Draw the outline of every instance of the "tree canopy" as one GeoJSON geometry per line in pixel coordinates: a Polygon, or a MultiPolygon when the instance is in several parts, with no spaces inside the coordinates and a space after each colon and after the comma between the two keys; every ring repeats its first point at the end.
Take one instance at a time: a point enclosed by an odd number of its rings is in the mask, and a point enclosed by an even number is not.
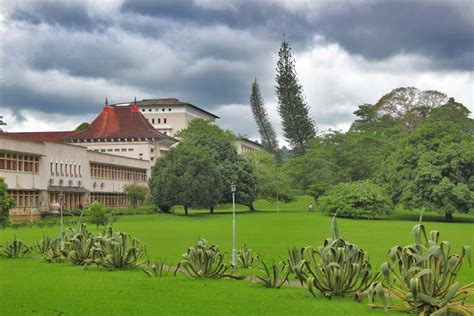
{"type": "Polygon", "coordinates": [[[15,205],[15,202],[13,198],[8,194],[7,189],[7,185],[4,179],[5,178],[0,177],[0,227],[4,227],[8,226],[10,222],[9,219],[9,212],[11,208],[15,205]]]}

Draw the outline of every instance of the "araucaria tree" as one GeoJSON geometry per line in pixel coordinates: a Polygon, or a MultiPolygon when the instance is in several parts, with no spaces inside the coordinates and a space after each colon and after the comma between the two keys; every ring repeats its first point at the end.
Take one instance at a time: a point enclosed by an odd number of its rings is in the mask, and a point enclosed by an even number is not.
{"type": "Polygon", "coordinates": [[[291,48],[288,42],[283,41],[280,48],[276,71],[277,71],[276,80],[277,81],[276,92],[278,99],[278,107],[279,113],[282,119],[282,126],[285,138],[290,144],[294,152],[298,154],[303,153],[307,148],[309,140],[316,135],[315,124],[310,115],[309,107],[304,100],[303,89],[297,78],[295,66],[295,61],[291,54],[291,48]]]}
{"type": "Polygon", "coordinates": [[[255,120],[257,124],[262,144],[267,151],[274,153],[278,150],[278,143],[276,138],[276,134],[269,120],[260,91],[256,78],[252,84],[250,99],[250,104],[255,120]]]}

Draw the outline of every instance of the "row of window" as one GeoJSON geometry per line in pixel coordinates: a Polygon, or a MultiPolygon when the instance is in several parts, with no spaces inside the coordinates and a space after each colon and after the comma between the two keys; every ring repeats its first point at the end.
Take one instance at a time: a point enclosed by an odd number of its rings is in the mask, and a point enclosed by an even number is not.
{"type": "Polygon", "coordinates": [[[107,149],[93,149],[93,151],[98,152],[130,152],[134,151],[134,149],[132,148],[113,148],[109,148],[107,149]]]}
{"type": "MultiPolygon", "coordinates": [[[[157,118],[156,120],[156,124],[161,124],[161,118],[157,118]]],[[[167,124],[167,118],[163,118],[163,124],[167,124]]],[[[152,125],[153,124],[155,124],[155,120],[153,117],[151,120],[152,125]]]]}
{"type": "Polygon", "coordinates": [[[115,193],[91,193],[91,202],[94,203],[99,203],[105,206],[110,207],[122,207],[129,206],[131,205],[131,201],[127,197],[125,194],[115,193]]]}
{"type": "Polygon", "coordinates": [[[39,199],[40,201],[40,196],[39,191],[33,191],[13,190],[8,190],[8,194],[14,199],[16,208],[21,207],[38,207],[40,204],[39,199]]]}
{"type": "Polygon", "coordinates": [[[147,182],[147,173],[146,169],[130,168],[110,165],[94,163],[91,163],[91,177],[94,178],[109,179],[130,181],[139,182],[147,182]]]}
{"type": "Polygon", "coordinates": [[[39,161],[40,157],[21,154],[0,153],[0,170],[8,170],[24,172],[39,173],[39,161]]]}
{"type": "MultiPolygon", "coordinates": [[[[159,108],[155,108],[155,112],[159,112],[159,108]]],[[[144,108],[142,108],[142,112],[146,112],[146,109],[144,108]]],[[[152,112],[152,108],[150,108],[149,107],[148,112],[152,112]]],[[[161,108],[161,111],[164,112],[165,112],[165,108],[161,108]]],[[[168,108],[169,113],[171,111],[173,110],[170,108],[168,108]]]]}
{"type": "Polygon", "coordinates": [[[50,170],[51,176],[56,176],[77,177],[82,177],[82,165],[70,162],[71,163],[65,162],[55,162],[51,161],[50,164],[50,170]]]}

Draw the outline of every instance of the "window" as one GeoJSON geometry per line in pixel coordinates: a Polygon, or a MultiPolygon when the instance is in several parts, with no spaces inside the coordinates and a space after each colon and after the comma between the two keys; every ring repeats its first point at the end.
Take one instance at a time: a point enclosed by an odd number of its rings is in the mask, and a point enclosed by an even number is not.
{"type": "Polygon", "coordinates": [[[149,112],[152,112],[152,109],[150,107],[149,112]]]}
{"type": "Polygon", "coordinates": [[[145,109],[142,109],[142,112],[145,112],[145,109]]]}
{"type": "Polygon", "coordinates": [[[128,151],[134,151],[134,149],[133,148],[129,148],[128,151]]]}
{"type": "Polygon", "coordinates": [[[165,117],[163,120],[164,125],[165,124],[167,124],[167,119],[165,117]]]}
{"type": "Polygon", "coordinates": [[[128,150],[126,148],[122,148],[121,150],[122,152],[126,152],[128,150]]]}
{"type": "Polygon", "coordinates": [[[155,119],[152,119],[152,124],[155,124],[155,119]]]}
{"type": "Polygon", "coordinates": [[[51,176],[54,176],[54,165],[53,167],[54,164],[51,160],[50,165],[50,170],[51,176]]]}
{"type": "Polygon", "coordinates": [[[112,152],[113,150],[114,149],[109,149],[111,148],[107,149],[107,152],[112,152]]]}
{"type": "Polygon", "coordinates": [[[165,110],[163,107],[162,111],[164,112],[165,110]]]}
{"type": "Polygon", "coordinates": [[[91,177],[94,178],[110,179],[127,181],[140,182],[147,182],[147,173],[146,169],[133,168],[129,168],[124,166],[119,166],[97,163],[91,163],[91,177]]]}
{"type": "Polygon", "coordinates": [[[115,152],[119,152],[121,150],[119,148],[115,148],[114,150],[115,152]]]}
{"type": "Polygon", "coordinates": [[[39,206],[39,191],[33,191],[13,190],[8,190],[9,195],[15,200],[15,207],[34,207],[39,206]]]}
{"type": "Polygon", "coordinates": [[[39,157],[32,156],[28,155],[18,154],[14,154],[4,153],[0,152],[0,170],[8,170],[26,172],[31,172],[35,173],[39,172],[39,157]]]}
{"type": "Polygon", "coordinates": [[[169,112],[170,111],[173,109],[169,108],[169,112]]]}
{"type": "Polygon", "coordinates": [[[152,148],[150,150],[152,154],[154,152],[154,148],[152,148]]]}
{"type": "Polygon", "coordinates": [[[161,123],[161,119],[159,118],[157,120],[159,125],[161,123]]]}

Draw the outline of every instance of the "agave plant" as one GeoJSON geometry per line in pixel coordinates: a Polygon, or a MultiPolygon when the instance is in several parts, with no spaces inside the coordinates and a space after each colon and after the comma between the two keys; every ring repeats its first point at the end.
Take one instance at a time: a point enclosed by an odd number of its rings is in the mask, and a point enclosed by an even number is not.
{"type": "Polygon", "coordinates": [[[420,315],[440,315],[455,314],[474,315],[474,305],[466,305],[465,301],[467,297],[474,294],[474,282],[462,286],[455,281],[465,258],[470,263],[470,246],[463,246],[461,254],[451,253],[451,244],[447,241],[439,242],[439,231],[430,231],[430,239],[427,235],[423,224],[419,224],[413,227],[412,233],[416,243],[404,247],[398,246],[393,247],[389,253],[390,261],[382,264],[381,268],[383,276],[383,280],[374,283],[368,290],[369,306],[376,308],[385,308],[385,310],[416,312],[420,315]],[[389,305],[386,298],[393,296],[398,298],[397,305],[389,305]],[[375,304],[375,297],[381,298],[382,305],[375,304]]]}
{"type": "Polygon", "coordinates": [[[269,267],[263,260],[259,258],[260,264],[259,268],[262,274],[256,276],[259,280],[261,284],[268,288],[274,288],[279,289],[285,282],[289,282],[288,278],[291,272],[291,270],[285,262],[281,261],[278,263],[273,263],[269,267]]]}
{"type": "Polygon", "coordinates": [[[111,237],[104,236],[98,237],[95,246],[92,250],[92,255],[95,259],[96,264],[104,267],[109,270],[121,269],[123,270],[136,268],[142,266],[142,262],[140,260],[146,253],[146,247],[142,245],[138,240],[127,234],[118,232],[111,232],[111,237]]]}
{"type": "Polygon", "coordinates": [[[289,258],[287,262],[288,262],[288,266],[297,279],[300,281],[301,285],[304,285],[307,276],[306,272],[306,268],[305,261],[303,256],[303,252],[304,248],[299,249],[295,247],[293,247],[288,249],[289,258]]]}
{"type": "Polygon", "coordinates": [[[239,250],[237,254],[239,263],[241,267],[246,269],[251,268],[252,268],[254,262],[257,257],[258,256],[253,253],[252,249],[248,248],[246,244],[245,243],[243,249],[239,250]]]}
{"type": "Polygon", "coordinates": [[[59,239],[53,239],[51,238],[47,235],[43,235],[43,239],[41,240],[37,240],[32,248],[32,250],[41,255],[45,255],[53,249],[55,249],[59,247],[59,243],[60,243],[59,239]]]}
{"type": "Polygon", "coordinates": [[[150,277],[162,277],[167,273],[168,273],[171,267],[170,266],[166,266],[165,261],[159,258],[156,262],[152,263],[148,261],[143,265],[142,270],[150,277]]]}
{"type": "Polygon", "coordinates": [[[303,280],[312,295],[316,296],[317,291],[321,292],[325,297],[344,296],[353,295],[359,300],[362,300],[364,291],[379,277],[379,273],[372,273],[367,253],[354,244],[348,242],[341,238],[335,215],[331,223],[331,233],[332,237],[325,240],[323,245],[315,249],[312,247],[307,247],[303,249],[304,264],[305,269],[300,267],[301,277],[300,281],[303,280]]]}
{"type": "Polygon", "coordinates": [[[222,253],[217,245],[209,245],[209,242],[205,239],[199,239],[195,247],[189,247],[187,252],[182,255],[182,259],[178,264],[175,272],[175,276],[181,267],[187,275],[196,278],[216,278],[229,277],[239,279],[245,278],[245,276],[236,276],[224,273],[229,269],[228,265],[224,264],[224,253],[222,253]]]}
{"type": "Polygon", "coordinates": [[[97,248],[98,243],[99,239],[88,232],[85,224],[82,224],[80,230],[67,238],[67,249],[67,260],[72,263],[76,265],[86,265],[94,262],[94,255],[97,248]]]}
{"type": "Polygon", "coordinates": [[[16,235],[14,235],[14,240],[11,242],[6,242],[5,246],[0,246],[1,250],[0,253],[0,257],[11,259],[16,259],[21,258],[28,254],[30,252],[30,248],[23,243],[22,241],[17,239],[16,235]]]}

